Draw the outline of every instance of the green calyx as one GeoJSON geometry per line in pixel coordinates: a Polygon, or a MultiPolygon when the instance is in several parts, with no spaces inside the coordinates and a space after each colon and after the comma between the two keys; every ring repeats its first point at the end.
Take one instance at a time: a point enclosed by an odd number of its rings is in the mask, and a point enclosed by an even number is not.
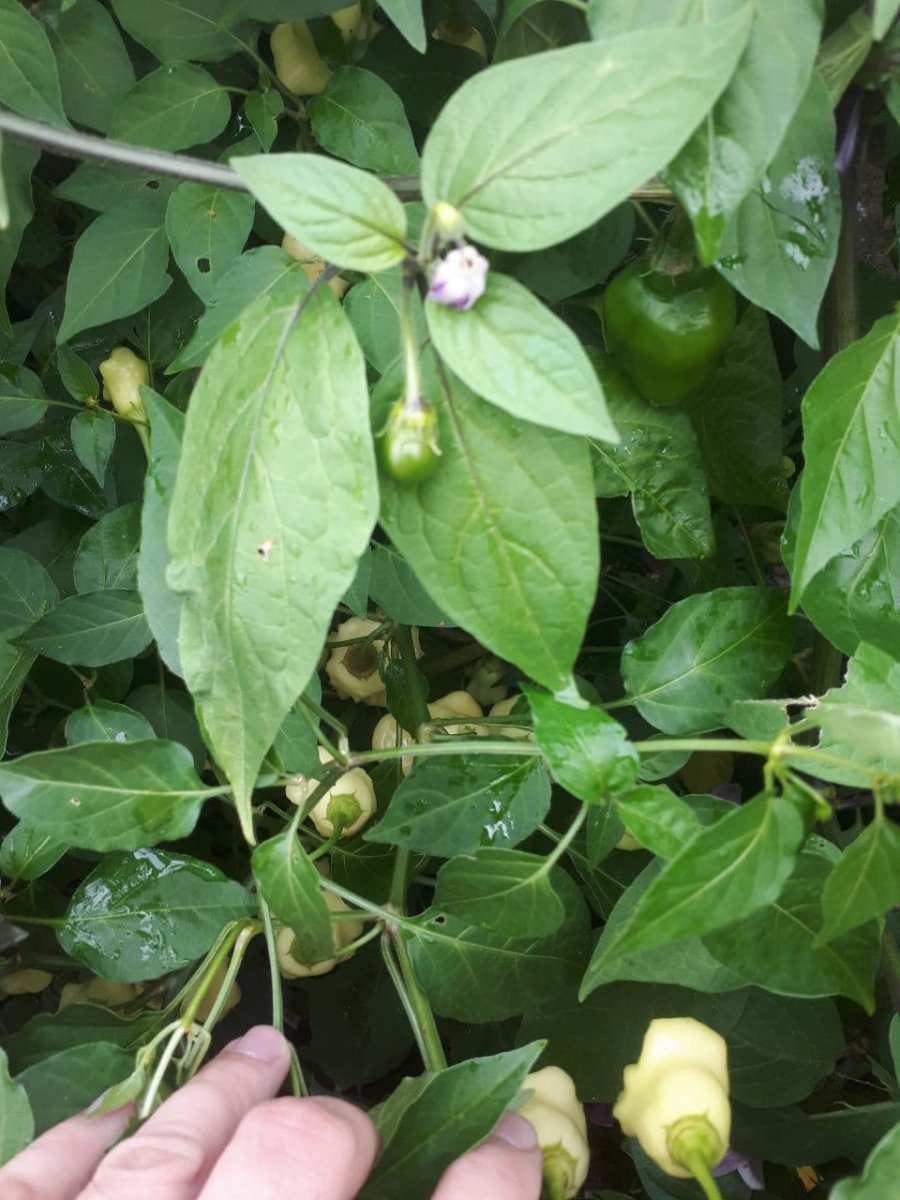
{"type": "Polygon", "coordinates": [[[358,800],[352,795],[345,792],[332,796],[327,806],[326,815],[328,820],[332,825],[335,831],[349,827],[361,817],[362,810],[358,800]]]}
{"type": "Polygon", "coordinates": [[[385,472],[399,483],[411,485],[421,483],[431,475],[437,466],[440,450],[437,442],[438,420],[435,410],[419,401],[413,404],[401,399],[392,408],[383,433],[379,440],[380,459],[385,472]]]}
{"type": "Polygon", "coordinates": [[[666,1133],[667,1147],[673,1159],[697,1175],[698,1170],[708,1174],[722,1159],[727,1149],[719,1133],[706,1115],[696,1114],[680,1118],[667,1128],[666,1133]]]}
{"type": "Polygon", "coordinates": [[[560,1143],[542,1148],[543,1166],[544,1195],[547,1200],[567,1200],[575,1194],[574,1187],[577,1165],[572,1156],[560,1143]]]}

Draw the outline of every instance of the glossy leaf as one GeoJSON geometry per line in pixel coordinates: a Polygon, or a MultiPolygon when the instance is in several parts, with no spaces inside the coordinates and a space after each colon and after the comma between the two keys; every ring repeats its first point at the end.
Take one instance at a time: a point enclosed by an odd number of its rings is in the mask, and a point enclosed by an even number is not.
{"type": "Polygon", "coordinates": [[[785,612],[785,597],[777,592],[737,586],[691,596],[673,605],[644,635],[626,645],[622,660],[622,673],[629,699],[643,716],[657,728],[672,734],[696,733],[723,726],[731,702],[763,696],[784,665],[793,643],[793,627],[785,612]]]}
{"type": "Polygon", "coordinates": [[[800,484],[801,508],[794,551],[792,601],[796,606],[814,575],[834,557],[869,532],[886,513],[900,503],[900,481],[896,467],[897,448],[900,444],[900,417],[895,400],[900,384],[900,316],[893,314],[879,320],[865,337],[831,359],[803,398],[806,467],[800,484]]]}
{"type": "Polygon", "coordinates": [[[132,590],[136,585],[138,543],[140,536],[140,507],[134,503],[107,512],[86,532],[80,543],[73,567],[73,576],[76,588],[81,593],[95,592],[110,589],[132,590]]]}
{"type": "Polygon", "coordinates": [[[818,347],[817,316],[836,256],[841,217],[840,187],[834,161],[835,130],[831,104],[820,76],[814,72],[808,88],[757,191],[746,198],[725,230],[716,269],[747,299],[776,315],[813,348],[818,347]]]}
{"type": "Polygon", "coordinates": [[[614,443],[619,437],[607,411],[601,382],[574,333],[516,280],[493,271],[488,276],[485,293],[470,310],[460,312],[432,301],[425,304],[429,331],[439,354],[466,385],[487,401],[524,420],[573,434],[579,434],[614,443]]]}
{"type": "Polygon", "coordinates": [[[431,130],[423,152],[422,189],[426,204],[447,201],[462,211],[468,234],[475,240],[503,250],[535,250],[566,239],[602,217],[673,157],[726,85],[748,36],[748,10],[731,19],[697,29],[652,31],[602,44],[572,46],[504,64],[471,79],[454,93],[431,130]]]}
{"type": "Polygon", "coordinates": [[[0,638],[9,639],[24,631],[54,606],[58,599],[58,591],[52,579],[45,569],[34,557],[18,549],[2,546],[0,550],[0,638]]]}
{"type": "Polygon", "coordinates": [[[131,854],[108,854],[76,889],[57,934],[62,949],[102,977],[117,982],[134,982],[158,977],[203,957],[227,923],[253,915],[257,904],[252,894],[239,883],[229,880],[211,865],[186,856],[150,850],[137,850],[131,854]]]}
{"type": "Polygon", "coordinates": [[[134,591],[108,589],[65,598],[19,637],[20,643],[28,649],[59,662],[90,667],[101,666],[132,657],[145,649],[152,639],[144,614],[140,598],[134,591]]]}
{"type": "Polygon", "coordinates": [[[377,75],[360,67],[346,66],[333,71],[322,93],[309,99],[308,111],[313,133],[319,146],[330,154],[356,166],[380,174],[417,174],[419,165],[419,157],[401,100],[389,85],[377,75]]]}
{"type": "Polygon", "coordinates": [[[562,923],[564,916],[563,906],[550,881],[551,867],[546,859],[533,854],[505,848],[482,847],[471,856],[456,856],[444,866],[438,874],[433,904],[439,909],[482,928],[515,937],[541,936],[550,934],[562,923]]]}
{"type": "Polygon", "coordinates": [[[10,1077],[5,1050],[0,1049],[0,1167],[28,1145],[34,1134],[34,1118],[28,1096],[21,1084],[10,1077]]]}
{"type": "Polygon", "coordinates": [[[56,62],[45,32],[38,20],[16,0],[0,0],[0,105],[26,117],[64,128],[68,126],[63,110],[56,62]]]}
{"type": "Polygon", "coordinates": [[[639,902],[627,926],[591,960],[582,989],[583,996],[595,988],[595,975],[606,962],[627,953],[703,935],[774,902],[792,871],[805,831],[803,819],[794,804],[780,797],[761,795],[710,827],[702,830],[670,861],[639,902]]]}
{"type": "Polygon", "coordinates": [[[80,236],[75,247],[67,279],[65,312],[58,339],[65,342],[80,331],[135,313],[161,296],[169,287],[171,279],[166,272],[168,253],[162,214],[154,201],[134,202],[125,208],[115,209],[98,217],[80,236]]]}
{"type": "Polygon", "coordinates": [[[478,1058],[414,1078],[404,1079],[396,1090],[372,1113],[381,1135],[382,1152],[360,1195],[360,1200],[404,1200],[412,1194],[432,1189],[448,1166],[463,1153],[484,1139],[514,1100],[525,1077],[543,1047],[536,1043],[487,1058],[478,1058]]]}
{"type": "Polygon", "coordinates": [[[292,154],[236,157],[231,164],[266,210],[286,231],[323,259],[344,268],[368,272],[386,269],[403,259],[407,217],[399,200],[384,184],[360,170],[320,156],[292,154]]]}
{"type": "Polygon", "coordinates": [[[175,743],[155,740],[129,743],[97,742],[32,753],[0,765],[0,794],[8,810],[38,830],[75,846],[97,851],[132,849],[186,836],[194,828],[203,802],[211,794],[194,772],[189,752],[175,743]]]}
{"type": "MultiPolygon", "coordinates": [[[[554,690],[567,684],[594,598],[598,554],[595,506],[590,495],[588,450],[582,440],[516,420],[475,396],[453,378],[445,394],[432,379],[427,388],[439,411],[442,460],[430,479],[412,489],[383,478],[381,522],[390,538],[448,616],[498,655],[514,663],[538,682],[554,690]]],[[[394,379],[384,376],[376,397],[391,397],[394,379]]]]}
{"type": "Polygon", "coordinates": [[[313,672],[336,604],[353,578],[358,558],[368,544],[377,509],[374,452],[368,430],[368,401],[362,355],[332,293],[326,288],[285,301],[268,295],[249,308],[217,345],[191,398],[169,520],[169,585],[183,597],[179,643],[180,662],[214,753],[234,787],[245,835],[252,838],[248,803],[258,769],[288,711],[313,672]]]}
{"type": "MultiPolygon", "coordinates": [[[[818,943],[825,943],[866,922],[879,918],[900,902],[900,829],[880,812],[875,818],[846,849],[824,884],[822,899],[825,922],[818,936],[818,943]]],[[[900,733],[900,721],[896,729],[900,733]]]]}
{"type": "Polygon", "coordinates": [[[216,294],[217,287],[243,248],[252,227],[255,205],[252,197],[199,184],[183,183],[170,195],[166,211],[166,231],[175,259],[191,287],[206,303],[216,294]]]}
{"type": "Polygon", "coordinates": [[[546,816],[550,801],[550,783],[545,767],[535,758],[497,757],[480,754],[470,757],[425,759],[397,789],[384,816],[364,836],[366,841],[393,844],[443,857],[473,853],[481,846],[512,846],[528,837],[546,816]]]}
{"type": "Polygon", "coordinates": [[[182,600],[167,586],[166,573],[170,558],[166,537],[167,523],[181,451],[184,423],[184,415],[156,393],[144,388],[142,394],[150,425],[150,447],[140,520],[140,542],[137,565],[137,580],[147,621],[157,645],[158,652],[168,668],[176,674],[181,675],[178,639],[182,600]]]}
{"type": "Polygon", "coordinates": [[[600,709],[583,703],[572,703],[532,688],[524,688],[533,718],[534,737],[544,754],[555,780],[574,796],[587,803],[601,804],[609,794],[628,788],[637,777],[638,754],[629,741],[625,728],[600,709]]]}
{"type": "Polygon", "coordinates": [[[126,706],[102,700],[93,705],[88,705],[69,714],[65,723],[65,734],[67,745],[73,746],[88,742],[112,742],[121,743],[155,739],[154,730],[145,717],[126,706]]]}
{"type": "Polygon", "coordinates": [[[258,845],[253,852],[252,867],[259,893],[277,920],[293,930],[295,941],[291,953],[297,961],[312,964],[334,956],[334,944],[330,913],[322,894],[321,877],[294,832],[289,830],[258,845]]]}

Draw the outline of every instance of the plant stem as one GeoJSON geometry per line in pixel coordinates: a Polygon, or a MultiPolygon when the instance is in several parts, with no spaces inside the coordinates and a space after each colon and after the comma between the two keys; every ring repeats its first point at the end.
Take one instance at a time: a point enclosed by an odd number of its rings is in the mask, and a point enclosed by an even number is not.
{"type": "Polygon", "coordinates": [[[564,835],[558,841],[550,855],[545,859],[544,870],[549,871],[559,860],[569,847],[586,820],[589,808],[588,804],[582,804],[580,810],[564,835]]]}
{"type": "Polygon", "coordinates": [[[473,754],[489,754],[518,757],[542,757],[541,748],[532,743],[502,739],[493,740],[480,738],[461,744],[458,737],[445,742],[417,743],[371,751],[352,751],[348,761],[348,766],[361,766],[368,763],[404,757],[414,757],[469,756],[473,754]]]}
{"type": "Polygon", "coordinates": [[[420,1048],[425,1066],[428,1071],[439,1071],[446,1068],[447,1063],[431,1007],[417,979],[402,932],[397,930],[391,940],[415,1020],[420,1048]]]}

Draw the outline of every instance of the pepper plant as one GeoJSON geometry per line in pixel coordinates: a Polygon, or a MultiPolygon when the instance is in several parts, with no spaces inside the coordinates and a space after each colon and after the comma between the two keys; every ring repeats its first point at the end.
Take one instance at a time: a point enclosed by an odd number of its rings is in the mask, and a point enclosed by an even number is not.
{"type": "Polygon", "coordinates": [[[334,13],[331,0],[0,0],[0,716],[5,754],[0,765],[0,1157],[109,1090],[107,1106],[133,1100],[138,1121],[195,1072],[214,1043],[264,1019],[286,1029],[296,1048],[291,1087],[345,1095],[374,1110],[384,1142],[365,1200],[427,1194],[449,1161],[488,1133],[533,1069],[563,1068],[589,1107],[590,1170],[556,1170],[586,1197],[772,1196],[884,1197],[900,1163],[900,962],[895,908],[900,896],[900,316],[897,309],[900,81],[899,0],[369,0],[334,13]],[[700,1021],[726,1043],[732,1124],[728,1155],[675,1178],[609,1115],[653,1018],[700,1021]]]}

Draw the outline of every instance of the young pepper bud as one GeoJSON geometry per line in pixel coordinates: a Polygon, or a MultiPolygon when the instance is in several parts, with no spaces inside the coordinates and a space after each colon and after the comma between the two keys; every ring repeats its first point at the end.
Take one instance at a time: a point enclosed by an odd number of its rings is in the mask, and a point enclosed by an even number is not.
{"type": "Polygon", "coordinates": [[[518,1109],[519,1114],[527,1118],[535,1129],[542,1152],[545,1187],[550,1200],[570,1200],[577,1195],[587,1175],[589,1162],[586,1120],[583,1107],[577,1097],[573,1081],[567,1073],[558,1067],[551,1066],[528,1075],[523,1082],[523,1089],[532,1089],[533,1093],[518,1109]]]}
{"type": "MultiPolygon", "coordinates": [[[[375,706],[384,706],[386,702],[386,690],[378,669],[379,657],[384,648],[385,638],[371,639],[370,635],[379,628],[379,622],[361,618],[351,618],[339,625],[331,640],[338,642],[347,642],[358,639],[370,639],[354,645],[334,647],[325,664],[325,672],[340,699],[349,699],[375,706]]],[[[419,640],[418,629],[412,628],[412,637],[416,658],[420,658],[423,652],[419,640]]]]}
{"type": "Polygon", "coordinates": [[[306,21],[299,20],[277,25],[271,33],[270,44],[277,78],[293,95],[318,95],[324,90],[330,76],[330,69],[321,57],[306,21]]]}
{"type": "Polygon", "coordinates": [[[387,474],[400,483],[413,485],[427,480],[435,470],[440,453],[438,442],[438,419],[435,410],[418,399],[414,404],[402,399],[397,401],[391,410],[384,430],[378,440],[381,462],[387,474]]]}
{"type": "MultiPolygon", "coordinates": [[[[332,787],[324,793],[309,814],[311,820],[320,834],[329,839],[339,824],[341,838],[350,837],[364,826],[376,811],[376,800],[373,784],[368,774],[362,768],[354,768],[345,772],[332,787]]],[[[318,787],[316,781],[298,775],[285,789],[288,800],[300,808],[318,787]]],[[[324,766],[333,762],[331,755],[320,746],[317,753],[320,761],[324,766]]]]}
{"type": "Polygon", "coordinates": [[[108,358],[100,364],[99,371],[103,381],[105,396],[119,415],[133,421],[145,421],[145,412],[139,389],[141,385],[148,385],[150,379],[148,364],[127,347],[118,347],[111,352],[108,358]]]}
{"type": "Polygon", "coordinates": [[[646,1032],[639,1061],[625,1068],[624,1085],[612,1112],[627,1135],[636,1137],[649,1157],[668,1174],[682,1179],[713,1170],[725,1154],[729,1143],[731,1119],[726,1043],[718,1033],[692,1018],[653,1019],[646,1032]]]}
{"type": "MultiPolygon", "coordinates": [[[[282,976],[287,979],[320,976],[332,971],[340,960],[336,957],[311,964],[304,963],[294,957],[295,943],[295,935],[288,926],[276,927],[275,943],[277,960],[282,976]]],[[[335,951],[338,952],[361,936],[364,926],[361,921],[353,920],[332,921],[332,935],[335,951]]],[[[327,906],[332,913],[349,912],[353,910],[332,892],[324,891],[324,898],[327,906]]],[[[341,957],[348,958],[350,954],[341,957]]]]}

